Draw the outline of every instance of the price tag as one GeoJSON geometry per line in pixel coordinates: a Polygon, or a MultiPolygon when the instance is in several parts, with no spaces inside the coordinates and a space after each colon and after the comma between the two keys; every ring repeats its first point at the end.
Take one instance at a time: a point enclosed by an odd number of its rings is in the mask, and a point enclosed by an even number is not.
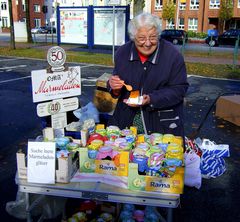
{"type": "Polygon", "coordinates": [[[74,98],[62,99],[58,100],[54,100],[50,102],[42,103],[37,105],[37,115],[40,117],[57,114],[57,113],[61,113],[70,111],[75,110],[77,109],[79,105],[79,101],[77,97],[72,97],[74,98]]]}
{"type": "Polygon", "coordinates": [[[52,68],[63,67],[64,64],[66,60],[66,54],[63,48],[59,47],[60,46],[56,46],[51,48],[48,50],[47,56],[47,60],[50,66],[54,67],[52,68]]]}

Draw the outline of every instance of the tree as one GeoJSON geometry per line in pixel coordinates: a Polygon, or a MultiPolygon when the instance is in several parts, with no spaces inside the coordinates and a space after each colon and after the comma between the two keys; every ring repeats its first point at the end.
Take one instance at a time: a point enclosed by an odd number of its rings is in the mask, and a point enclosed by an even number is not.
{"type": "Polygon", "coordinates": [[[145,0],[134,0],[133,9],[133,15],[135,16],[143,12],[143,9],[145,5],[145,0]]]}
{"type": "Polygon", "coordinates": [[[133,3],[133,16],[135,16],[143,12],[143,9],[145,5],[145,0],[130,0],[126,1],[129,2],[126,4],[131,4],[132,1],[133,3]]]}
{"type": "Polygon", "coordinates": [[[27,38],[27,42],[29,43],[33,43],[32,35],[31,33],[30,18],[30,10],[29,6],[30,0],[25,0],[26,14],[26,22],[27,38]]]}
{"type": "Polygon", "coordinates": [[[170,22],[174,21],[175,15],[176,6],[175,5],[173,1],[174,0],[167,0],[167,3],[166,1],[164,5],[163,3],[162,13],[162,17],[163,19],[168,21],[168,23],[172,23],[170,22]]]}
{"type": "Polygon", "coordinates": [[[223,25],[223,32],[225,29],[226,21],[230,20],[233,16],[233,0],[221,0],[220,6],[219,15],[220,20],[223,25]]]}
{"type": "Polygon", "coordinates": [[[10,21],[10,48],[12,49],[16,49],[15,40],[14,25],[13,19],[12,6],[12,0],[8,0],[9,11],[10,21]]]}

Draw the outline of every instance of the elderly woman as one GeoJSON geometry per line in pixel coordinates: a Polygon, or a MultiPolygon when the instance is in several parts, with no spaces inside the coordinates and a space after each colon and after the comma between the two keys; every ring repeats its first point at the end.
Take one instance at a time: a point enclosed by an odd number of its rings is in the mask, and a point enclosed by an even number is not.
{"type": "Polygon", "coordinates": [[[156,132],[164,134],[169,133],[180,136],[184,136],[183,127],[183,100],[188,87],[185,63],[183,57],[175,47],[171,43],[159,38],[160,34],[160,20],[157,16],[147,13],[143,13],[130,20],[128,27],[128,32],[131,40],[118,49],[115,56],[115,65],[113,73],[108,82],[108,87],[109,91],[113,97],[118,98],[118,103],[111,119],[109,120],[108,125],[116,125],[121,129],[135,125],[138,125],[138,133],[150,134],[156,132]],[[126,102],[129,97],[130,93],[126,88],[124,84],[128,84],[132,86],[134,90],[138,90],[143,98],[141,105],[134,105],[126,102]]]}

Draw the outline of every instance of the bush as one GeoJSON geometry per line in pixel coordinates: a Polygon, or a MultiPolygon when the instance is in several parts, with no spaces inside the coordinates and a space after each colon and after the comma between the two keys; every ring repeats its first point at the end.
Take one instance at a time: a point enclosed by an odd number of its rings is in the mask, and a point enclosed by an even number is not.
{"type": "Polygon", "coordinates": [[[202,33],[197,33],[197,37],[199,38],[203,38],[203,39],[207,37],[209,35],[206,33],[200,32],[202,33]]]}
{"type": "Polygon", "coordinates": [[[198,38],[203,39],[207,37],[207,33],[199,32],[191,31],[187,31],[189,39],[190,38],[198,38]]]}

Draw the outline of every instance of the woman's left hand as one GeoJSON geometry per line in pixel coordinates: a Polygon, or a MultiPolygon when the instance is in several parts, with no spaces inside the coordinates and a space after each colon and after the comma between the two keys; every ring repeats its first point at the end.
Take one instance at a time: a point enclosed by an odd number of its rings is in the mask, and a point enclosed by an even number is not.
{"type": "Polygon", "coordinates": [[[128,105],[128,106],[133,107],[138,107],[150,104],[150,96],[145,94],[142,96],[143,98],[142,104],[138,105],[139,104],[131,104],[127,103],[127,100],[129,99],[125,99],[122,101],[128,105]]]}
{"type": "Polygon", "coordinates": [[[142,106],[150,104],[150,96],[145,94],[143,96],[142,106]]]}

